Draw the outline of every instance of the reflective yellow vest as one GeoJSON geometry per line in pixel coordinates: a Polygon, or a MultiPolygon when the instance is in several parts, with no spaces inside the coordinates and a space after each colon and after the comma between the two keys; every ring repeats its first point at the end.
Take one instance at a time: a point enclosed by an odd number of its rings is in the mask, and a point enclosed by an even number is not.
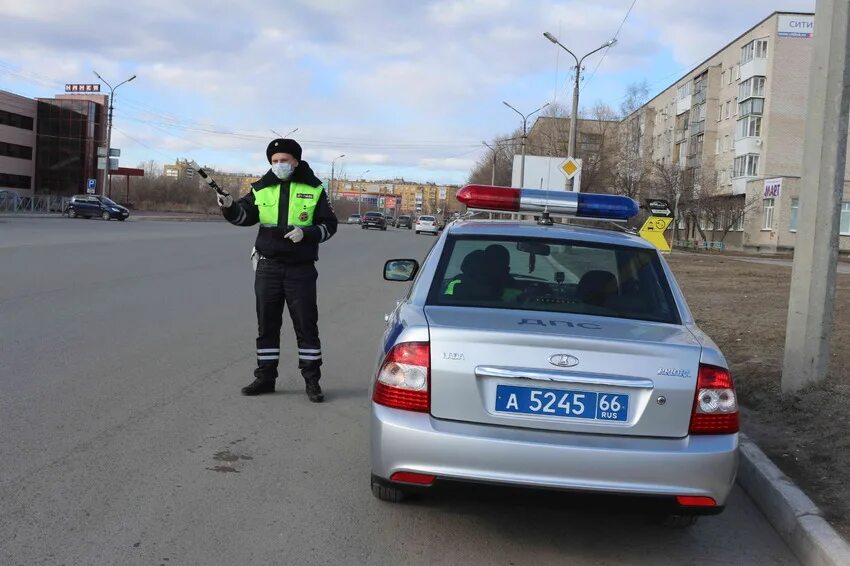
{"type": "MultiPolygon", "coordinates": [[[[318,204],[323,188],[322,186],[314,187],[301,183],[291,182],[289,188],[288,217],[287,224],[293,226],[304,227],[313,225],[313,220],[315,209],[318,204]]],[[[281,184],[276,184],[258,190],[252,189],[255,204],[259,211],[259,223],[263,226],[278,226],[281,184]]]]}

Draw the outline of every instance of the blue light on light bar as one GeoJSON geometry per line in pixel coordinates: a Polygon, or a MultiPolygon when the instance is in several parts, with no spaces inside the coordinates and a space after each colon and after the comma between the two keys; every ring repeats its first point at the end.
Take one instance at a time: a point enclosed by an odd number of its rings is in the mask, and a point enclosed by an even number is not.
{"type": "Polygon", "coordinates": [[[576,213],[576,217],[598,218],[602,218],[614,220],[627,220],[637,215],[639,211],[639,206],[637,202],[627,196],[585,193],[578,193],[578,207],[576,213]]]}

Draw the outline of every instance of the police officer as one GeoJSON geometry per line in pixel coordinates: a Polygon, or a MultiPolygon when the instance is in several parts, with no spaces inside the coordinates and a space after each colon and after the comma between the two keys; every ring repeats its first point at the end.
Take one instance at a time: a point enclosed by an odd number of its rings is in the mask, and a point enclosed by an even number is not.
{"type": "Polygon", "coordinates": [[[219,204],[226,219],[236,226],[260,225],[255,245],[255,290],[258,325],[257,352],[257,367],[254,381],[241,390],[244,395],[257,395],[274,392],[280,354],[280,335],[284,303],[288,308],[295,332],[299,356],[299,367],[306,384],[306,393],[311,402],[321,402],[324,398],[319,382],[321,376],[322,352],[319,339],[316,283],[318,275],[314,263],[318,258],[318,245],[331,238],[336,231],[338,222],[323,186],[306,161],[302,161],[302,148],[294,139],[274,139],[265,151],[272,168],[259,180],[252,184],[252,191],[235,203],[231,196],[219,196],[219,204]]]}

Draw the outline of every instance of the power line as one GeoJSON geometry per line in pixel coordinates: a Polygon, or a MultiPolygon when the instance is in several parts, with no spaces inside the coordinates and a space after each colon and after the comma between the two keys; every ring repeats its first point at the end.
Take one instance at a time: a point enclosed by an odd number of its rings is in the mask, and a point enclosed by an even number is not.
{"type": "MultiPolygon", "coordinates": [[[[604,60],[608,52],[610,48],[606,48],[596,65],[590,76],[585,83],[582,89],[588,85],[594,77],[598,69],[604,60]]],[[[620,33],[633,9],[637,1],[638,0],[633,0],[626,14],[616,32],[612,38],[617,39],[620,33]]]]}

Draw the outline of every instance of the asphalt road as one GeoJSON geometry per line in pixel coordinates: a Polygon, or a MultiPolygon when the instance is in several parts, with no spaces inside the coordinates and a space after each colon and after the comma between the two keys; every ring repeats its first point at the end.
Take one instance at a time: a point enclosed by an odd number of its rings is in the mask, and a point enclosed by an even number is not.
{"type": "Polygon", "coordinates": [[[239,388],[251,381],[256,325],[249,253],[254,232],[220,223],[112,222],[59,219],[0,219],[0,558],[0,564],[772,564],[796,563],[788,549],[747,497],[737,489],[724,515],[704,519],[690,531],[672,531],[650,524],[639,514],[596,510],[597,503],[554,494],[479,490],[449,493],[397,506],[375,500],[369,490],[367,390],[385,314],[405,286],[381,281],[382,262],[388,257],[423,257],[435,239],[406,231],[366,232],[345,225],[322,249],[318,267],[326,404],[308,403],[296,367],[292,329],[284,330],[283,350],[289,353],[277,394],[253,399],[239,396],[239,388]]]}

